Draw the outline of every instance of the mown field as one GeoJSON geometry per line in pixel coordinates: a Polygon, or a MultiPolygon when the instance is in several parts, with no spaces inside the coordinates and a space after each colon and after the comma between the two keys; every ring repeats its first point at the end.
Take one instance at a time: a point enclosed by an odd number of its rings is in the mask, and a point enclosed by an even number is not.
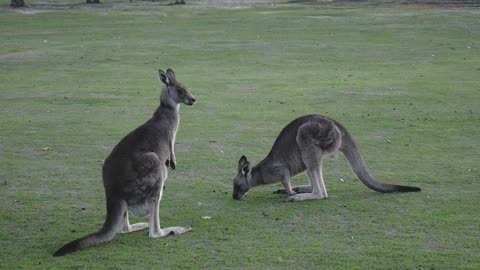
{"type": "MultiPolygon", "coordinates": [[[[144,8],[85,8],[53,11],[32,9],[13,11],[3,5],[0,11],[0,269],[480,269],[479,167],[480,159],[480,9],[409,5],[283,5],[236,8],[208,8],[198,5],[174,7],[143,3],[144,8]],[[181,107],[181,122],[176,145],[177,169],[170,173],[161,206],[162,226],[193,226],[193,231],[182,235],[156,239],[147,238],[146,232],[117,235],[111,242],[59,258],[50,255],[63,244],[100,228],[105,216],[105,200],[101,177],[101,162],[121,138],[148,119],[159,104],[160,85],[156,77],[156,69],[175,69],[178,78],[198,100],[194,107],[181,107]],[[294,203],[281,202],[285,195],[273,194],[278,185],[260,187],[250,191],[241,202],[231,198],[232,182],[240,155],[245,154],[252,162],[258,162],[266,155],[283,126],[298,116],[311,113],[327,115],[343,123],[355,137],[372,173],[381,181],[422,187],[421,193],[381,194],[370,190],[357,179],[342,156],[326,163],[324,169],[329,199],[294,203]]],[[[306,174],[295,177],[295,186],[307,183],[306,174]]]]}

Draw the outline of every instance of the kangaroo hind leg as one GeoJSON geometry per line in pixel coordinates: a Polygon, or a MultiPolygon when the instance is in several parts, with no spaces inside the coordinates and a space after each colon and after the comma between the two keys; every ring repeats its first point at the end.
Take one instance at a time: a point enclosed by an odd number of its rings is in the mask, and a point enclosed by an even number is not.
{"type": "MultiPolygon", "coordinates": [[[[153,152],[142,153],[136,154],[132,160],[133,174],[134,180],[132,180],[128,189],[131,191],[130,197],[133,199],[144,196],[144,194],[140,194],[155,187],[160,174],[160,170],[159,168],[161,164],[157,154],[153,152]]],[[[146,216],[149,208],[141,203],[136,205],[129,205],[122,214],[122,222],[118,229],[118,232],[125,233],[147,229],[150,224],[144,222],[132,224],[129,221],[129,211],[137,216],[146,216]]]]}
{"type": "Polygon", "coordinates": [[[300,127],[297,133],[296,141],[299,148],[302,160],[306,167],[311,189],[305,191],[311,191],[309,192],[300,194],[296,194],[287,198],[286,201],[300,201],[312,199],[320,199],[329,197],[324,183],[322,172],[322,163],[324,155],[326,151],[323,148],[327,145],[334,144],[334,139],[331,135],[331,126],[327,124],[311,122],[305,124],[300,127]]]}
{"type": "Polygon", "coordinates": [[[294,195],[287,197],[284,201],[300,201],[314,199],[320,199],[327,198],[328,196],[322,175],[322,165],[320,165],[308,168],[307,169],[307,173],[310,183],[310,187],[306,186],[307,192],[311,186],[311,191],[307,193],[298,193],[294,195]]]}
{"type": "Polygon", "coordinates": [[[159,207],[161,195],[159,198],[155,200],[152,200],[151,204],[150,205],[150,212],[149,233],[149,237],[155,238],[162,237],[170,235],[181,234],[189,231],[193,229],[190,227],[171,227],[163,228],[163,230],[160,226],[159,207]]]}
{"type": "Polygon", "coordinates": [[[160,182],[158,195],[150,199],[149,204],[149,236],[154,238],[163,237],[168,235],[181,234],[193,229],[190,227],[169,227],[161,229],[160,224],[160,218],[159,213],[160,207],[160,203],[163,193],[163,188],[165,181],[167,177],[167,168],[165,165],[161,165],[160,170],[160,176],[159,180],[160,182]]]}
{"type": "Polygon", "coordinates": [[[142,230],[147,229],[149,226],[149,224],[144,222],[132,224],[129,223],[129,217],[128,210],[125,210],[122,223],[119,229],[119,233],[127,233],[142,230]]]}

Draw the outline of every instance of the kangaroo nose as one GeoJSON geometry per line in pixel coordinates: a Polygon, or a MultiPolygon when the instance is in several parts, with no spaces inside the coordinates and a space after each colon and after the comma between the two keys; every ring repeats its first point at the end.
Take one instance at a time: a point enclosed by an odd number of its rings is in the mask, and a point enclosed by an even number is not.
{"type": "Polygon", "coordinates": [[[190,99],[193,101],[191,102],[196,102],[196,99],[194,98],[190,99]]]}

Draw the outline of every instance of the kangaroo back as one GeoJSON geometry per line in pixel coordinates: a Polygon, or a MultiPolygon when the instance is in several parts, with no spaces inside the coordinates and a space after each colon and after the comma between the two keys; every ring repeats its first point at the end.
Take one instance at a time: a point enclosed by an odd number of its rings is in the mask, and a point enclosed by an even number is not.
{"type": "Polygon", "coordinates": [[[343,133],[342,144],[340,150],[345,156],[358,178],[368,187],[376,191],[384,193],[401,192],[414,192],[421,191],[421,189],[416,187],[397,185],[382,183],[376,180],[369,172],[364,161],[356,144],[352,137],[345,128],[339,125],[343,133]]]}

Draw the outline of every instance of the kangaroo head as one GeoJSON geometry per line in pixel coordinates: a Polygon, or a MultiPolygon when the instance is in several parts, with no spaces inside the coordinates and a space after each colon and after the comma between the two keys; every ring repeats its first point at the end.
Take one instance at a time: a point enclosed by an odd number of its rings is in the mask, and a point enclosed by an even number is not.
{"type": "Polygon", "coordinates": [[[168,102],[171,102],[175,104],[180,104],[182,103],[188,105],[193,105],[196,100],[194,96],[190,94],[182,84],[177,81],[174,71],[168,68],[166,73],[162,70],[158,71],[159,80],[165,85],[164,89],[162,93],[162,98],[168,99],[168,102]]]}
{"type": "Polygon", "coordinates": [[[251,171],[250,164],[245,156],[242,156],[239,161],[238,170],[237,176],[233,178],[233,199],[238,200],[242,199],[246,192],[248,192],[251,186],[250,185],[251,171]]]}

